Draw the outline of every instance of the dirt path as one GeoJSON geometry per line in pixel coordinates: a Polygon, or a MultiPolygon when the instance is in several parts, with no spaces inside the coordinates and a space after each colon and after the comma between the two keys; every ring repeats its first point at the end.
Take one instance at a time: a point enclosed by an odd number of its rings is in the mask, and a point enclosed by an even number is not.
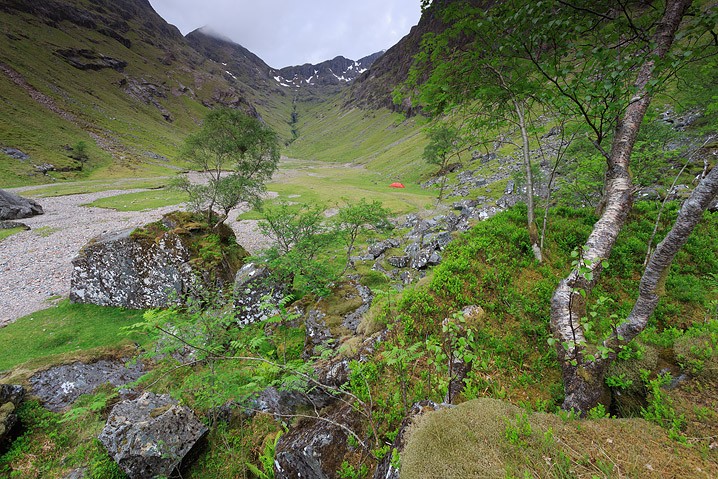
{"type": "MultiPolygon", "coordinates": [[[[137,227],[160,218],[164,214],[179,208],[175,206],[140,212],[120,212],[107,209],[82,206],[97,199],[141,190],[122,190],[36,199],[43,207],[46,214],[21,220],[33,229],[16,234],[0,242],[0,327],[35,311],[49,307],[55,299],[69,296],[72,268],[71,261],[88,240],[102,233],[137,227]]],[[[269,245],[269,240],[258,232],[256,221],[244,220],[240,222],[229,221],[237,236],[238,242],[253,254],[269,245]]],[[[230,213],[230,218],[236,218],[240,210],[230,213]]],[[[32,190],[28,190],[23,196],[30,196],[32,190]]]]}

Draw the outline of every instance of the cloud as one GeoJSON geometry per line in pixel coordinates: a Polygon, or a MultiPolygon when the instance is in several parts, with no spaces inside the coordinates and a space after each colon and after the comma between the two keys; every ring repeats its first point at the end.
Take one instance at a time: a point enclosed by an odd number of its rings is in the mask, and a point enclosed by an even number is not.
{"type": "Polygon", "coordinates": [[[358,59],[369,54],[389,48],[400,40],[418,21],[420,14],[420,0],[368,0],[345,2],[333,0],[264,0],[260,3],[253,0],[149,0],[153,7],[165,20],[176,26],[185,34],[205,25],[249,49],[274,68],[307,63],[316,63],[341,55],[353,59],[358,59]]]}

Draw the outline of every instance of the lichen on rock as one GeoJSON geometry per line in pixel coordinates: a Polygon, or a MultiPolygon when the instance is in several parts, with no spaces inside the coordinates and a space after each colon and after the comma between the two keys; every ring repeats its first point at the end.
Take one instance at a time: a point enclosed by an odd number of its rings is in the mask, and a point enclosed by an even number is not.
{"type": "Polygon", "coordinates": [[[195,296],[205,289],[222,289],[233,282],[235,274],[248,254],[236,241],[232,231],[226,224],[213,228],[201,223],[196,216],[189,213],[174,212],[166,215],[159,221],[134,230],[127,230],[105,234],[91,240],[73,261],[70,299],[75,302],[140,309],[163,307],[180,302],[188,296],[195,296]]]}

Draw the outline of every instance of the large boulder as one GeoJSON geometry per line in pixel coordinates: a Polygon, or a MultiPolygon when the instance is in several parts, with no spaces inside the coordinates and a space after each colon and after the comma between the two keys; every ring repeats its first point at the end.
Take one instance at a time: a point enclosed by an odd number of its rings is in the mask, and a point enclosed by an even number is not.
{"type": "Polygon", "coordinates": [[[189,295],[198,295],[206,289],[221,289],[232,282],[247,253],[241,246],[237,245],[232,230],[224,224],[214,230],[197,222],[195,217],[187,213],[174,212],[165,216],[162,220],[133,231],[128,230],[102,235],[88,242],[73,261],[70,297],[73,302],[140,309],[163,307],[179,302],[189,295]]]}
{"type": "Polygon", "coordinates": [[[24,198],[10,192],[4,190],[0,190],[0,220],[13,220],[31,217],[32,216],[44,214],[43,208],[38,203],[33,200],[24,198]]]}
{"type": "Polygon", "coordinates": [[[12,434],[18,421],[16,410],[24,398],[25,392],[24,388],[18,385],[0,384],[0,454],[12,438],[12,434]]]}
{"type": "Polygon", "coordinates": [[[127,400],[117,404],[111,411],[106,424],[98,437],[111,456],[131,479],[147,479],[159,476],[170,476],[193,448],[208,433],[208,428],[200,422],[189,408],[179,406],[169,395],[158,395],[147,392],[135,400],[127,400]]]}
{"type": "Polygon", "coordinates": [[[30,380],[32,394],[40,399],[44,406],[51,411],[58,412],[64,410],[83,394],[90,394],[101,385],[109,383],[114,387],[122,386],[137,380],[145,372],[141,362],[127,367],[122,360],[100,360],[93,363],[85,363],[77,362],[52,367],[34,374],[30,380]]]}

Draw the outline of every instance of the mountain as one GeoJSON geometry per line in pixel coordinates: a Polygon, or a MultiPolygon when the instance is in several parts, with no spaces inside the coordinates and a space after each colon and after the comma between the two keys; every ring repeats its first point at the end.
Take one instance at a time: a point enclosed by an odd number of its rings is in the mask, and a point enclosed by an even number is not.
{"type": "Polygon", "coordinates": [[[245,88],[255,103],[268,106],[271,97],[277,95],[284,96],[284,92],[273,79],[271,74],[273,70],[259,57],[244,47],[227,38],[221,37],[206,27],[202,27],[188,34],[185,38],[188,44],[203,57],[205,66],[221,66],[221,72],[230,84],[234,84],[240,89],[245,88]]]}
{"type": "MultiPolygon", "coordinates": [[[[185,36],[158,15],[147,0],[0,0],[0,106],[0,188],[57,180],[90,178],[102,172],[117,176],[170,173],[177,168],[177,152],[187,134],[194,131],[208,109],[220,105],[240,108],[270,125],[287,144],[310,130],[311,122],[339,114],[347,100],[338,98],[359,81],[387,93],[394,85],[377,85],[401,76],[384,76],[385,65],[394,63],[396,48],[355,60],[339,57],[324,62],[276,69],[245,48],[202,27],[185,36]],[[88,161],[75,161],[74,147],[82,141],[87,147],[88,161]]],[[[362,101],[356,104],[369,110],[381,106],[391,106],[389,102],[362,101]]],[[[408,47],[401,47],[408,60],[415,53],[408,47]]],[[[357,124],[357,135],[364,129],[357,124]]]]}
{"type": "Polygon", "coordinates": [[[382,56],[385,51],[381,51],[354,61],[341,56],[314,65],[309,63],[299,66],[286,67],[276,71],[273,79],[282,86],[298,88],[306,86],[337,86],[349,84],[372,66],[376,60],[382,56]]]}
{"type": "MultiPolygon", "coordinates": [[[[395,105],[392,96],[393,89],[406,80],[414,60],[414,56],[420,51],[422,38],[426,33],[433,32],[437,33],[442,31],[447,27],[439,18],[439,11],[448,4],[467,0],[435,0],[423,13],[418,24],[411,29],[409,33],[374,62],[369,70],[360,75],[351,85],[346,106],[368,109],[386,108],[412,115],[411,99],[407,98],[401,105],[395,105]]],[[[470,0],[476,5],[491,3],[484,0],[470,0]]]]}
{"type": "Polygon", "coordinates": [[[168,172],[183,137],[195,128],[209,106],[225,105],[240,108],[269,122],[282,123],[269,112],[255,106],[254,90],[227,75],[221,65],[210,61],[195,50],[176,28],[166,23],[152,8],[147,0],[91,0],[87,2],[60,0],[37,2],[30,0],[3,0],[0,4],[0,22],[3,26],[0,47],[0,147],[20,150],[22,159],[2,157],[0,172],[3,186],[56,179],[86,177],[96,170],[112,168],[114,175],[131,174],[139,168],[168,172]],[[90,160],[81,165],[71,158],[73,146],[81,141],[87,143],[90,160]]]}

